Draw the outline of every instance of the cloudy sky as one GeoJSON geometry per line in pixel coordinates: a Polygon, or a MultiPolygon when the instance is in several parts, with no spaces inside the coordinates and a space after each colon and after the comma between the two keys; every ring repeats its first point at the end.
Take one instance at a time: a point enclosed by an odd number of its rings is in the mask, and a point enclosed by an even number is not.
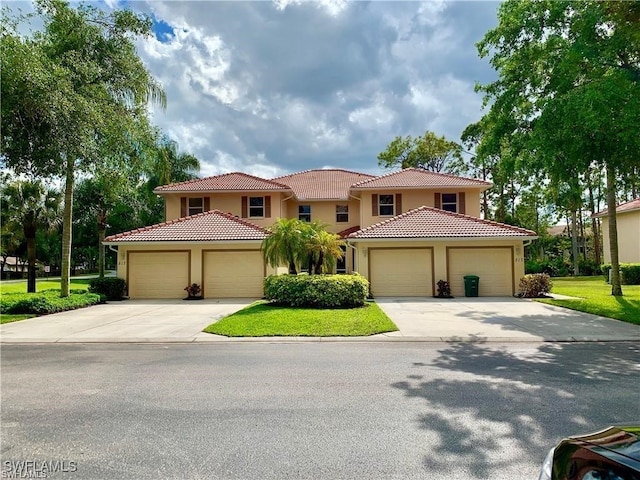
{"type": "Polygon", "coordinates": [[[427,129],[457,142],[464,128],[481,117],[481,96],[473,91],[475,82],[488,83],[496,76],[486,59],[479,59],[475,44],[496,22],[497,3],[480,1],[374,2],[334,0],[310,1],[286,0],[262,1],[139,1],[105,0],[105,8],[130,8],[153,16],[155,37],[139,42],[139,54],[168,93],[167,110],[153,112],[153,120],[186,151],[199,157],[203,176],[238,170],[268,178],[309,168],[337,167],[378,174],[377,156],[396,135],[422,135],[427,129]]]}

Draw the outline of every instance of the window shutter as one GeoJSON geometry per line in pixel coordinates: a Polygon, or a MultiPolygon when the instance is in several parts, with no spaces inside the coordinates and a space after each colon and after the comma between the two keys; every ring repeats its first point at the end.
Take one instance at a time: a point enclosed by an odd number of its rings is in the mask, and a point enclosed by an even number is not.
{"type": "Polygon", "coordinates": [[[372,216],[379,216],[379,215],[378,194],[372,194],[372,216]]]}
{"type": "Polygon", "coordinates": [[[441,209],[441,195],[440,193],[436,193],[434,194],[435,200],[435,208],[440,209],[441,209]]]}
{"type": "Polygon", "coordinates": [[[185,197],[181,197],[180,200],[180,217],[186,217],[187,215],[187,198],[185,197]]]}
{"type": "Polygon", "coordinates": [[[204,197],[203,206],[204,204],[204,212],[206,212],[210,211],[210,197],[204,197]]]}
{"type": "Polygon", "coordinates": [[[398,215],[403,213],[402,206],[402,194],[396,194],[395,197],[395,215],[398,215]]]}
{"type": "Polygon", "coordinates": [[[241,216],[243,218],[247,218],[248,216],[248,197],[246,196],[242,196],[241,216]]]}
{"type": "Polygon", "coordinates": [[[465,192],[459,192],[458,195],[458,213],[465,214],[466,214],[465,196],[465,192]]]}
{"type": "Polygon", "coordinates": [[[270,218],[271,216],[271,196],[265,196],[264,199],[264,214],[265,218],[270,218]]]}

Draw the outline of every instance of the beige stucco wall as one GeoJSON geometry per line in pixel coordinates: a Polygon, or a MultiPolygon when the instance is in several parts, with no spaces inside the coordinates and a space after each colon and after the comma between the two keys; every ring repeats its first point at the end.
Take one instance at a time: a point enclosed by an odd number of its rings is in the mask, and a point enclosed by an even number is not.
{"type": "Polygon", "coordinates": [[[311,222],[315,221],[323,223],[327,225],[327,231],[336,233],[354,226],[360,225],[359,205],[359,201],[352,199],[348,201],[318,201],[312,202],[298,201],[291,199],[285,202],[286,207],[283,210],[287,218],[298,218],[298,207],[301,205],[311,205],[311,222]],[[336,205],[346,205],[349,207],[349,221],[336,223],[336,205]]]}
{"type": "MultiPolygon", "coordinates": [[[[616,217],[617,223],[619,263],[640,263],[640,211],[631,211],[633,212],[618,213],[616,217]]],[[[604,263],[611,263],[608,217],[603,217],[602,222],[603,249],[604,263]]]]}
{"type": "MultiPolygon", "coordinates": [[[[144,251],[148,252],[157,251],[190,250],[190,260],[189,283],[193,283],[202,284],[203,264],[203,250],[255,250],[260,249],[261,242],[238,242],[236,243],[214,243],[191,244],[186,243],[176,244],[172,244],[118,245],[118,252],[117,276],[127,281],[127,252],[136,251],[144,251]]],[[[266,275],[274,274],[275,270],[267,265],[265,268],[266,275]]]]}
{"type": "Polygon", "coordinates": [[[282,194],[271,192],[245,192],[247,193],[183,194],[168,194],[164,196],[165,200],[165,219],[168,220],[180,218],[181,208],[180,197],[193,198],[210,197],[210,210],[216,209],[240,217],[242,213],[242,196],[271,196],[271,217],[267,218],[246,218],[252,223],[265,228],[270,226],[274,223],[276,219],[282,216],[283,200],[282,194]]]}
{"type": "Polygon", "coordinates": [[[406,241],[368,241],[351,242],[356,247],[356,266],[355,271],[369,279],[369,261],[368,263],[369,248],[401,248],[433,247],[434,279],[434,283],[442,279],[447,281],[447,247],[509,247],[513,249],[513,254],[514,262],[513,267],[514,275],[514,294],[517,289],[519,281],[524,275],[524,249],[522,240],[481,240],[475,241],[471,240],[457,241],[437,241],[410,240],[406,241]]]}
{"type": "MultiPolygon", "coordinates": [[[[402,213],[424,206],[435,207],[435,190],[391,190],[362,191],[361,196],[361,225],[364,227],[378,223],[391,217],[372,216],[372,195],[375,194],[381,195],[402,193],[402,213]]],[[[480,189],[470,189],[465,191],[465,213],[467,215],[480,218],[480,189]]],[[[461,189],[443,189],[436,192],[439,193],[458,193],[462,191],[461,189]]]]}

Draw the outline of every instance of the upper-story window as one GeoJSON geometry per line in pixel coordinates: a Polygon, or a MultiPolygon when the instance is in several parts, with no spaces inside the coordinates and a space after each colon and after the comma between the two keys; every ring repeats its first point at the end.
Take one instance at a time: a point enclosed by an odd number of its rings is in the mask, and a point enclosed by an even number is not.
{"type": "Polygon", "coordinates": [[[261,218],[265,217],[265,210],[264,208],[265,204],[264,197],[249,197],[249,218],[261,218]]]}
{"type": "Polygon", "coordinates": [[[441,209],[447,211],[456,213],[458,210],[457,193],[443,193],[441,197],[441,209]]]}
{"type": "Polygon", "coordinates": [[[298,208],[298,216],[299,220],[307,222],[311,222],[311,206],[309,205],[300,205],[298,208]]]}
{"type": "Polygon", "coordinates": [[[395,209],[394,200],[394,195],[379,195],[378,201],[379,215],[382,216],[393,216],[395,209]]]}
{"type": "Polygon", "coordinates": [[[189,216],[199,214],[204,212],[204,200],[201,196],[197,198],[188,198],[188,209],[187,213],[189,216]]]}
{"type": "Polygon", "coordinates": [[[336,223],[345,223],[349,221],[349,212],[348,205],[336,205],[336,223]]]}

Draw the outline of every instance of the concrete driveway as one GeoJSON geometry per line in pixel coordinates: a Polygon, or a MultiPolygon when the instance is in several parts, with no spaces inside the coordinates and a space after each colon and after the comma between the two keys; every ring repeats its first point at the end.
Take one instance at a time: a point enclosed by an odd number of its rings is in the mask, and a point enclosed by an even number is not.
{"type": "Polygon", "coordinates": [[[193,342],[199,338],[208,339],[215,336],[200,332],[207,326],[219,319],[243,308],[254,300],[248,299],[206,299],[198,301],[168,300],[131,300],[109,303],[76,310],[0,325],[0,339],[3,343],[72,342],[193,342]]]}
{"type": "Polygon", "coordinates": [[[376,298],[377,303],[399,328],[399,332],[383,334],[391,338],[440,341],[624,341],[632,340],[640,342],[640,326],[615,320],[544,304],[529,299],[484,297],[472,298],[463,297],[445,300],[432,298],[388,298],[376,298]]]}

